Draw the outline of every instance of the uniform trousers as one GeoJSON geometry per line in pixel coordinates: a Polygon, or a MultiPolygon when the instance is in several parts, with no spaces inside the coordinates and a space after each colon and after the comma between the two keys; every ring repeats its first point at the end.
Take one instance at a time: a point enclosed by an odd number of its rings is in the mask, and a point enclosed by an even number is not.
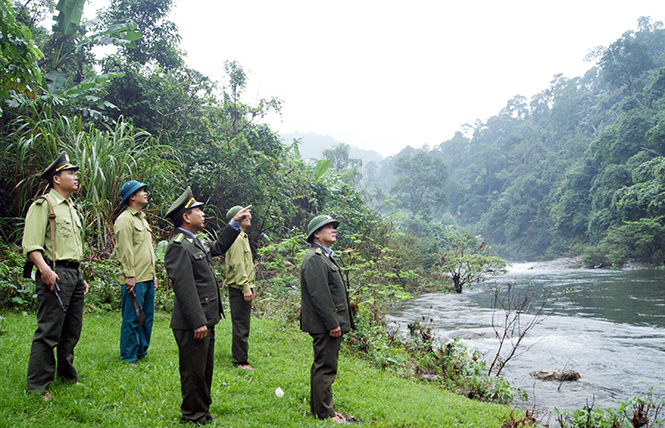
{"type": "Polygon", "coordinates": [[[310,388],[310,406],[312,413],[321,419],[333,417],[336,415],[333,403],[332,390],[332,385],[336,377],[338,366],[338,356],[341,344],[342,336],[335,338],[326,333],[324,334],[314,334],[310,333],[313,339],[314,361],[311,367],[310,388]]]}
{"type": "Polygon", "coordinates": [[[248,347],[249,349],[248,339],[250,330],[251,310],[251,302],[244,301],[244,295],[241,289],[228,286],[232,325],[232,361],[234,365],[248,364],[248,347]]]}
{"type": "Polygon", "coordinates": [[[213,418],[208,411],[212,402],[211,395],[214,361],[214,351],[215,337],[214,326],[208,326],[207,337],[200,341],[195,340],[193,330],[179,330],[173,329],[174,336],[179,349],[179,366],[181,382],[181,391],[183,399],[181,406],[181,423],[193,422],[202,425],[213,418]]]}
{"type": "Polygon", "coordinates": [[[35,285],[38,298],[37,327],[32,342],[27,375],[27,388],[29,392],[39,393],[47,391],[55,376],[57,367],[57,375],[67,381],[74,382],[78,377],[77,372],[73,365],[74,357],[74,349],[80,337],[82,326],[84,302],[84,282],[82,272],[78,269],[56,266],[55,271],[59,278],[58,283],[60,290],[59,295],[62,302],[66,307],[66,312],[62,309],[54,292],[50,291],[49,287],[42,282],[41,277],[37,272],[35,285]],[[56,356],[53,355],[56,347],[56,356]]]}
{"type": "Polygon", "coordinates": [[[150,341],[154,318],[154,298],[155,294],[154,285],[154,280],[135,283],[134,291],[137,301],[143,310],[146,318],[145,324],[141,327],[139,324],[132,298],[124,285],[122,287],[122,320],[120,338],[120,358],[124,361],[133,363],[146,356],[150,341]]]}

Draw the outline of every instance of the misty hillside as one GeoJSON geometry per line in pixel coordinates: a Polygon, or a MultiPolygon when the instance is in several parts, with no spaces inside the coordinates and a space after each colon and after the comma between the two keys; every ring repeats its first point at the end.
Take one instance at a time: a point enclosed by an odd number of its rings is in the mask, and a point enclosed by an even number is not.
{"type": "Polygon", "coordinates": [[[365,185],[375,206],[388,197],[399,199],[392,209],[450,222],[478,231],[503,256],[514,261],[585,253],[588,264],[593,265],[632,258],[654,259],[664,254],[665,193],[665,30],[662,23],[641,17],[637,31],[628,31],[609,46],[596,49],[591,68],[581,77],[554,76],[549,87],[529,99],[518,95],[507,101],[506,107],[484,122],[477,121],[471,133],[459,134],[435,147],[419,149],[408,147],[396,156],[385,159],[371,181],[365,185]],[[435,178],[435,159],[443,160],[447,168],[438,172],[447,176],[443,195],[425,185],[435,178]],[[399,189],[394,184],[409,179],[412,187],[399,189]],[[409,200],[415,194],[419,200],[409,200]]]}
{"type": "MultiPolygon", "coordinates": [[[[296,133],[282,134],[281,137],[286,144],[290,144],[295,138],[301,141],[299,148],[301,156],[304,160],[313,159],[322,159],[322,151],[345,143],[335,140],[334,137],[327,135],[320,135],[313,132],[305,133],[296,133]]],[[[377,152],[372,150],[364,150],[350,145],[349,157],[362,160],[364,166],[370,162],[380,162],[384,157],[377,152]]]]}

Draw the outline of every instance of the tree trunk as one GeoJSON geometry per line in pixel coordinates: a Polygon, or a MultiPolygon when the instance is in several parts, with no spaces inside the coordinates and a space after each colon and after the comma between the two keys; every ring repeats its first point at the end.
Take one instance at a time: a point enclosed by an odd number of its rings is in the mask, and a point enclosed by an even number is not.
{"type": "Polygon", "coordinates": [[[460,278],[460,274],[456,273],[452,275],[452,279],[454,284],[454,288],[456,292],[456,293],[461,294],[462,292],[462,288],[463,284],[461,282],[460,278]]]}

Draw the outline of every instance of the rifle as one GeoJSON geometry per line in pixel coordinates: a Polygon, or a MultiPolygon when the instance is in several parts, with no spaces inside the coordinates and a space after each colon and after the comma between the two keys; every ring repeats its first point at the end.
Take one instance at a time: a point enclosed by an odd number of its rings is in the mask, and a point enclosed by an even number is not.
{"type": "Polygon", "coordinates": [[[145,313],[144,312],[137,300],[134,290],[133,289],[130,293],[136,313],[139,325],[141,326],[145,325],[146,319],[145,313]]]}
{"type": "MultiPolygon", "coordinates": [[[[42,197],[47,204],[49,212],[49,219],[51,238],[53,261],[53,270],[55,273],[56,261],[56,253],[55,220],[55,215],[53,207],[46,193],[42,197]]],[[[66,312],[68,305],[63,304],[59,294],[61,290],[57,282],[54,285],[53,291],[63,312],[66,312]]],[[[23,278],[31,278],[31,275],[34,264],[29,258],[24,265],[23,274],[23,278]]],[[[48,259],[45,258],[48,264],[48,259]]]]}
{"type": "Polygon", "coordinates": [[[56,283],[54,285],[54,289],[53,291],[58,301],[60,308],[65,312],[67,311],[68,305],[65,305],[62,301],[60,297],[59,292],[61,291],[59,286],[56,281],[56,283]]]}

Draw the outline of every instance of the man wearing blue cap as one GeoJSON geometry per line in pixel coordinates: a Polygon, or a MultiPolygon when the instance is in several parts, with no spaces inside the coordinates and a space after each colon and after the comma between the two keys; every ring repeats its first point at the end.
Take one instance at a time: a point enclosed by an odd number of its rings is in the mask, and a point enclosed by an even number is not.
{"type": "Polygon", "coordinates": [[[120,336],[120,358],[131,365],[135,365],[136,361],[146,356],[150,341],[154,314],[154,293],[157,285],[155,275],[155,262],[151,228],[143,211],[148,202],[147,185],[131,179],[121,187],[121,203],[125,208],[114,223],[114,230],[116,242],[115,254],[121,265],[124,282],[122,289],[122,320],[120,336]],[[137,318],[137,309],[145,314],[145,320],[137,318]]]}

